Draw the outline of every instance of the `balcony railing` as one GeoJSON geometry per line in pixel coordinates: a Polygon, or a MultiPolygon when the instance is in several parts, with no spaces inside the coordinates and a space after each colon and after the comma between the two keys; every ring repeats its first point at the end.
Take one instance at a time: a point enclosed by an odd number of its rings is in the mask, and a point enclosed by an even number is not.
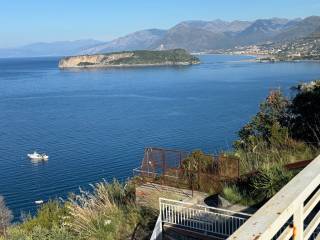
{"type": "Polygon", "coordinates": [[[218,236],[224,238],[224,239],[228,237],[242,225],[251,215],[237,212],[230,211],[218,208],[211,207],[178,201],[160,198],[159,202],[160,206],[160,216],[162,223],[181,227],[184,229],[188,229],[197,231],[206,235],[213,235],[218,236]]]}
{"type": "Polygon", "coordinates": [[[279,239],[283,240],[288,239],[302,240],[315,239],[320,239],[319,229],[320,221],[320,155],[315,159],[287,184],[272,198],[263,206],[243,225],[228,239],[235,240],[264,240],[279,239]]]}

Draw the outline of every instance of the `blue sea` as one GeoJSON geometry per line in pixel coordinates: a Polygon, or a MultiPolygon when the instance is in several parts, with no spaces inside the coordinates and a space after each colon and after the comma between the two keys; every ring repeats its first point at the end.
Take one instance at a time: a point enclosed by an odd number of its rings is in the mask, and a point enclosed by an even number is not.
{"type": "Polygon", "coordinates": [[[265,98],[270,90],[280,88],[290,95],[290,87],[298,83],[320,78],[320,63],[312,62],[284,63],[259,63],[246,61],[252,57],[239,56],[205,55],[200,57],[203,64],[185,67],[161,67],[73,70],[60,70],[57,66],[59,58],[0,59],[0,195],[4,196],[8,205],[18,219],[22,212],[34,212],[36,208],[34,201],[41,199],[46,201],[51,198],[64,197],[70,192],[78,191],[79,187],[88,188],[89,184],[97,182],[103,179],[122,178],[132,176],[132,169],[140,165],[145,147],[153,146],[185,150],[201,149],[209,153],[214,153],[232,148],[232,143],[237,137],[236,132],[257,112],[259,103],[265,98]],[[30,161],[26,156],[34,150],[47,153],[50,161],[36,164],[30,161]]]}

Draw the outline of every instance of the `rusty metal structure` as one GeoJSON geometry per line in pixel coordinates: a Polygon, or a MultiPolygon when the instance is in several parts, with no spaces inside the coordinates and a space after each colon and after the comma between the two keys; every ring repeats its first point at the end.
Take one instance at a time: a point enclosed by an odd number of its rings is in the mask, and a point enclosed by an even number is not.
{"type": "Polygon", "coordinates": [[[209,192],[217,192],[221,187],[221,183],[228,181],[231,181],[239,177],[239,159],[223,155],[211,155],[200,152],[196,154],[183,151],[161,148],[149,147],[144,150],[144,156],[140,167],[134,169],[133,172],[134,176],[139,178],[143,182],[150,182],[175,187],[191,189],[209,192]]]}

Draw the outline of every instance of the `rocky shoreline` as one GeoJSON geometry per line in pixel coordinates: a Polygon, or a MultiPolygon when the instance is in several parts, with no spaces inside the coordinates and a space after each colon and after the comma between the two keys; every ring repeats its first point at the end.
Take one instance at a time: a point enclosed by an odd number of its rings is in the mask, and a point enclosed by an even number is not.
{"type": "Polygon", "coordinates": [[[111,65],[113,64],[106,65],[102,64],[88,65],[84,65],[68,67],[64,67],[59,65],[59,68],[63,69],[66,68],[121,68],[146,67],[155,67],[160,66],[158,67],[164,66],[162,67],[169,66],[188,66],[191,64],[187,62],[174,62],[176,63],[170,62],[163,62],[165,63],[151,64],[123,64],[111,65]]]}

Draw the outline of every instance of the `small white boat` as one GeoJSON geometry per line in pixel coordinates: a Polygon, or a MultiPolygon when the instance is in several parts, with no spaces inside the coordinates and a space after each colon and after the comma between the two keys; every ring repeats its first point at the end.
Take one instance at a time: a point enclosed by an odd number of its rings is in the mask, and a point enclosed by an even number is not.
{"type": "Polygon", "coordinates": [[[48,160],[49,156],[45,154],[40,154],[35,151],[33,151],[35,152],[31,154],[27,154],[28,157],[33,160],[48,160]]]}
{"type": "Polygon", "coordinates": [[[42,200],[37,200],[36,199],[35,204],[40,205],[38,204],[43,204],[45,202],[42,200]]]}

